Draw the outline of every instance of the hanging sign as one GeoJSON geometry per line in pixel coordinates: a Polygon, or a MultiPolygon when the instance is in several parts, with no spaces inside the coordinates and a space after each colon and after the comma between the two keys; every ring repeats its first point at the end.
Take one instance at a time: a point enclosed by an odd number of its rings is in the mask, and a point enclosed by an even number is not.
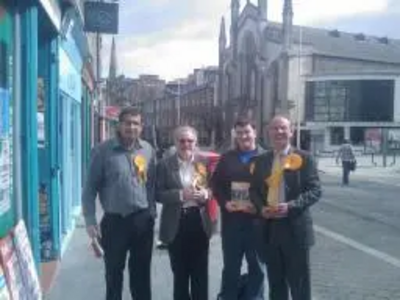
{"type": "Polygon", "coordinates": [[[107,34],[118,34],[118,30],[119,16],[118,17],[119,9],[119,4],[117,3],[96,2],[92,1],[86,1],[84,5],[84,9],[85,29],[86,32],[93,32],[107,34]]]}

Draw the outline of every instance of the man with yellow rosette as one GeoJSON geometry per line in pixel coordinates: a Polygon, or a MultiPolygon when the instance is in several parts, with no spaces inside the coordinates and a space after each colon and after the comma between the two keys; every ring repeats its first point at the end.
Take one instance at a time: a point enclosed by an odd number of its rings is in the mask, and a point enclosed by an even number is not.
{"type": "Polygon", "coordinates": [[[213,232],[213,224],[207,209],[207,205],[212,196],[208,186],[210,174],[207,160],[199,154],[197,145],[198,137],[197,131],[193,127],[187,126],[180,126],[174,132],[174,139],[177,152],[174,155],[167,157],[159,162],[157,168],[156,192],[158,201],[163,205],[161,214],[160,227],[160,240],[167,245],[173,277],[173,300],[208,300],[208,269],[210,238],[213,232]]]}
{"type": "Polygon", "coordinates": [[[309,256],[309,249],[314,243],[314,234],[312,226],[312,219],[309,207],[317,202],[321,196],[321,187],[317,169],[312,158],[308,153],[294,148],[290,144],[293,134],[290,120],[283,116],[275,116],[269,124],[268,131],[273,150],[258,157],[253,161],[252,171],[253,175],[250,191],[250,197],[260,216],[264,219],[263,238],[265,245],[265,254],[269,284],[270,300],[289,300],[289,292],[292,300],[312,300],[311,290],[309,256]]]}
{"type": "Polygon", "coordinates": [[[249,198],[249,189],[252,176],[249,168],[251,159],[266,151],[257,146],[257,133],[253,121],[246,118],[239,118],[234,125],[234,131],[236,147],[222,155],[214,173],[212,179],[213,192],[220,206],[221,214],[221,230],[223,261],[223,265],[220,299],[225,300],[264,300],[265,267],[258,254],[257,248],[261,238],[259,227],[259,219],[256,215],[255,209],[249,198]],[[242,262],[245,257],[247,264],[247,275],[241,275],[242,262]]]}
{"type": "Polygon", "coordinates": [[[154,222],[156,211],[154,196],[155,174],[155,152],[149,144],[139,138],[142,131],[142,120],[141,113],[135,108],[129,107],[122,110],[120,114],[116,137],[101,144],[94,149],[82,197],[83,214],[96,256],[100,256],[104,253],[106,288],[106,300],[121,300],[122,296],[124,271],[128,252],[129,254],[128,268],[130,278],[129,282],[132,299],[151,300],[151,280],[150,276],[154,229],[154,222]],[[97,195],[105,213],[98,227],[96,219],[96,199],[97,195]]]}

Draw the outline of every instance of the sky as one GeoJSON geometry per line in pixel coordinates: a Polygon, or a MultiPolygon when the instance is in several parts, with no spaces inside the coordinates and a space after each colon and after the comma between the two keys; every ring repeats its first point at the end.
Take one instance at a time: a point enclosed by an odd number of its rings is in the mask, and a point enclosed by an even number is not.
{"type": "MultiPolygon", "coordinates": [[[[122,74],[128,77],[136,77],[140,74],[156,74],[165,79],[170,80],[180,77],[186,77],[193,69],[210,65],[217,65],[219,28],[222,15],[226,20],[228,30],[230,22],[230,0],[119,0],[120,6],[120,13],[119,34],[115,36],[116,40],[118,68],[118,75],[122,74]]],[[[300,25],[315,26],[358,33],[362,32],[369,34],[394,38],[400,38],[400,33],[397,29],[400,25],[400,0],[293,0],[294,6],[294,23],[300,25]]],[[[281,21],[281,15],[283,0],[268,0],[268,19],[274,21],[281,21]]],[[[105,36],[102,53],[103,57],[103,75],[108,76],[111,36],[105,36]]],[[[241,0],[241,6],[245,5],[247,0],[241,0]]],[[[257,4],[257,0],[252,0],[253,4],[257,4]]]]}

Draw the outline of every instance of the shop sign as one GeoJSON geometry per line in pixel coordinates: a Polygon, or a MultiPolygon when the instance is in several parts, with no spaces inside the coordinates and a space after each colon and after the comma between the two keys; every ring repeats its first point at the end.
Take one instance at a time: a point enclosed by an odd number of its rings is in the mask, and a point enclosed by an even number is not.
{"type": "Polygon", "coordinates": [[[40,0],[39,2],[41,3],[43,7],[50,19],[54,25],[57,31],[60,31],[61,25],[61,19],[62,17],[61,10],[58,4],[58,1],[54,0],[40,0]]]}
{"type": "Polygon", "coordinates": [[[105,110],[106,118],[110,119],[111,120],[117,121],[120,112],[120,108],[116,106],[107,106],[105,110]]]}
{"type": "Polygon", "coordinates": [[[117,3],[98,2],[90,1],[86,1],[84,5],[84,9],[85,31],[89,32],[93,32],[107,34],[118,34],[119,12],[119,4],[117,3]]]}

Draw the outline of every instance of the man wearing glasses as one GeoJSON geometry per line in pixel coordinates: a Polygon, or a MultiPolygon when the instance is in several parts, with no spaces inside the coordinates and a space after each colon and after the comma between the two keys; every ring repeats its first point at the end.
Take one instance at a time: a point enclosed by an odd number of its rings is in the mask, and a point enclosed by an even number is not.
{"type": "Polygon", "coordinates": [[[82,198],[83,213],[85,220],[88,234],[94,244],[98,243],[104,252],[106,287],[106,300],[122,300],[123,277],[127,255],[129,253],[128,269],[130,278],[129,282],[132,299],[151,300],[151,286],[150,273],[156,210],[154,198],[155,153],[151,145],[140,139],[143,124],[141,114],[136,108],[128,107],[120,112],[116,136],[94,148],[82,198]],[[99,226],[96,219],[96,199],[98,195],[104,214],[99,226]]]}

